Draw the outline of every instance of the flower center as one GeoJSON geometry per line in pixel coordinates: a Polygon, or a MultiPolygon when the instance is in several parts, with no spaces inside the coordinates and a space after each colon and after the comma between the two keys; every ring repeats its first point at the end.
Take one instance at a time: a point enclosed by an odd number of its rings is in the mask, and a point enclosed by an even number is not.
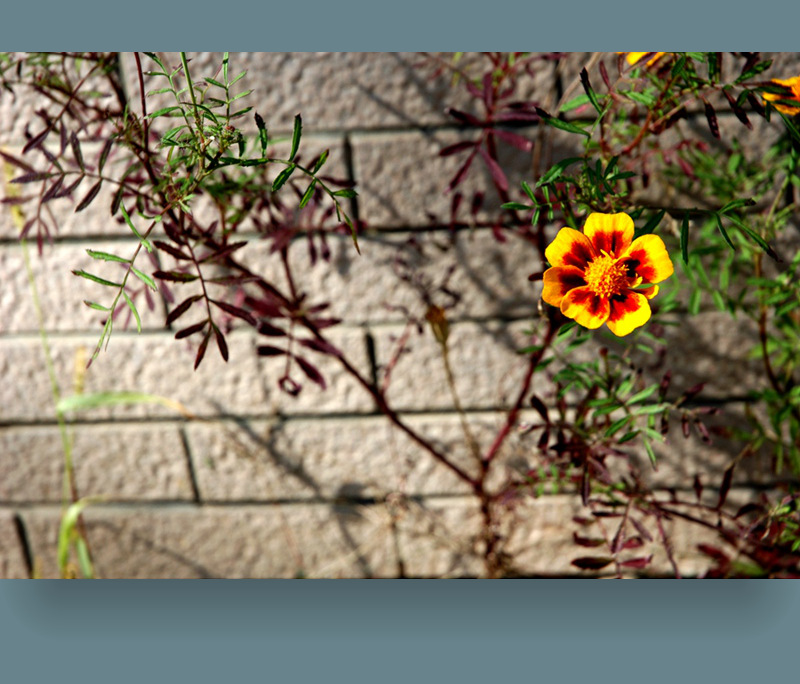
{"type": "Polygon", "coordinates": [[[610,297],[620,293],[630,285],[626,265],[611,256],[604,255],[592,260],[585,269],[584,278],[590,289],[597,295],[603,297],[610,297]]]}

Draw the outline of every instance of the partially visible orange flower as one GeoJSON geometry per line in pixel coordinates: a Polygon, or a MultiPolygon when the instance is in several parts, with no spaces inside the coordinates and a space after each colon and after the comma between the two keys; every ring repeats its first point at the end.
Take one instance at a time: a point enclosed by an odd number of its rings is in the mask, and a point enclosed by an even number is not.
{"type": "MultiPolygon", "coordinates": [[[[763,97],[766,101],[787,100],[795,100],[800,103],[800,76],[788,79],[771,79],[772,84],[785,87],[789,92],[784,95],[773,93],[764,92],[763,97]]],[[[789,115],[800,113],[800,105],[796,107],[782,104],[776,104],[774,108],[783,113],[789,115]]]]}
{"type": "Polygon", "coordinates": [[[652,55],[652,57],[647,61],[646,66],[650,66],[660,59],[667,52],[625,52],[627,53],[619,52],[616,54],[625,54],[627,63],[631,65],[636,64],[647,55],[652,55]]]}
{"type": "Polygon", "coordinates": [[[583,233],[568,227],[562,228],[546,250],[545,255],[551,266],[543,275],[543,301],[559,308],[562,313],[586,328],[597,329],[605,323],[616,336],[625,336],[648,321],[651,315],[648,301],[657,294],[659,287],[654,284],[664,280],[673,274],[674,268],[662,239],[650,233],[633,240],[634,221],[625,213],[610,214],[592,213],[586,219],[583,233]]]}

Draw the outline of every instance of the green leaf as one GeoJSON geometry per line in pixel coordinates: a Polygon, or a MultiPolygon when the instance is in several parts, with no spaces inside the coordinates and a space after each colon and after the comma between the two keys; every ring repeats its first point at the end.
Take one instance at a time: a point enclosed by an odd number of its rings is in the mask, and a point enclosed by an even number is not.
{"type": "MultiPolygon", "coordinates": [[[[127,212],[122,202],[119,206],[121,212],[127,224],[131,230],[147,250],[148,252],[152,252],[153,250],[152,246],[148,240],[142,235],[139,232],[134,225],[127,212]]],[[[123,188],[121,186],[120,190],[123,188]]]]}
{"type": "Polygon", "coordinates": [[[683,72],[685,68],[687,59],[686,55],[681,55],[674,65],[671,72],[671,76],[674,78],[680,76],[683,72]]]}
{"type": "MultiPolygon", "coordinates": [[[[565,170],[572,164],[585,161],[581,158],[567,158],[553,165],[537,183],[535,187],[539,187],[551,182],[561,177],[565,170]]],[[[544,198],[548,199],[547,196],[544,198]]]]}
{"type": "MultiPolygon", "coordinates": [[[[59,568],[63,577],[66,573],[66,570],[69,558],[69,552],[70,544],[77,533],[75,529],[78,519],[85,508],[89,505],[100,501],[101,499],[97,497],[87,497],[79,500],[71,504],[64,513],[61,520],[58,539],[58,546],[57,555],[59,568]]],[[[79,562],[81,553],[79,549],[79,562]]]]}
{"type": "Polygon", "coordinates": [[[205,77],[204,80],[211,85],[213,85],[222,89],[226,89],[226,86],[224,84],[209,77],[205,77]]]}
{"type": "Polygon", "coordinates": [[[552,117],[548,117],[544,119],[546,124],[564,131],[567,132],[583,135],[590,138],[590,133],[579,126],[575,124],[552,117]]]}
{"type": "Polygon", "coordinates": [[[174,105],[172,106],[165,107],[148,114],[148,118],[154,119],[160,116],[164,116],[168,114],[177,110],[182,110],[182,106],[174,105]]]}
{"type": "Polygon", "coordinates": [[[329,155],[329,151],[327,148],[320,156],[316,162],[312,171],[313,174],[316,174],[320,170],[327,160],[329,155]]]}
{"type": "Polygon", "coordinates": [[[735,247],[723,225],[720,214],[715,214],[715,216],[718,228],[723,238],[730,248],[735,251],[735,247]]]}
{"type": "Polygon", "coordinates": [[[689,312],[693,315],[696,315],[699,311],[702,291],[698,289],[695,289],[690,296],[688,307],[689,312]]]}
{"type": "Polygon", "coordinates": [[[502,205],[501,204],[501,208],[511,210],[525,211],[529,211],[533,208],[530,206],[516,202],[509,202],[502,205]]]}
{"type": "Polygon", "coordinates": [[[652,216],[650,218],[640,232],[640,235],[649,234],[653,232],[658,226],[666,213],[666,210],[660,210],[652,216]]]}
{"type": "Polygon", "coordinates": [[[293,161],[298,150],[302,131],[302,122],[300,114],[295,116],[291,147],[291,151],[288,160],[293,161]]]}
{"type": "Polygon", "coordinates": [[[767,60],[757,64],[752,68],[745,72],[734,81],[735,85],[740,83],[756,76],[764,71],[770,67],[772,63],[772,60],[767,60]]]}
{"type": "Polygon", "coordinates": [[[89,256],[95,259],[105,261],[109,261],[123,263],[130,263],[130,259],[126,259],[109,253],[87,249],[86,251],[89,256]]]}
{"type": "Polygon", "coordinates": [[[157,286],[155,282],[151,277],[139,270],[133,267],[131,269],[135,276],[140,279],[143,283],[152,289],[152,290],[157,291],[157,286]]]}
{"type": "Polygon", "coordinates": [[[651,94],[647,93],[640,92],[634,91],[628,91],[623,93],[629,97],[633,101],[643,105],[649,107],[655,104],[656,100],[651,94]]]}
{"type": "Polygon", "coordinates": [[[591,102],[598,114],[602,114],[603,110],[599,103],[595,92],[590,83],[587,70],[584,66],[580,74],[580,77],[582,84],[590,102],[591,102]]]}
{"type": "Polygon", "coordinates": [[[308,203],[313,195],[316,184],[316,179],[312,179],[312,180],[304,194],[301,199],[299,207],[301,209],[305,207],[308,203]]]}
{"type": "Polygon", "coordinates": [[[526,181],[522,181],[521,184],[524,191],[535,205],[537,204],[533,189],[530,186],[526,181]]]}
{"type": "Polygon", "coordinates": [[[134,304],[130,298],[124,290],[122,290],[122,294],[125,300],[135,319],[137,327],[137,332],[141,333],[142,329],[141,322],[138,312],[134,304]]]}
{"type": "Polygon", "coordinates": [[[658,389],[659,385],[658,384],[654,384],[649,387],[637,393],[633,396],[628,399],[627,402],[629,404],[634,404],[640,402],[650,396],[658,389]]]}
{"type": "Polygon", "coordinates": [[[634,415],[649,415],[661,412],[667,407],[662,404],[647,404],[637,407],[634,411],[634,415]]]}
{"type": "Polygon", "coordinates": [[[607,428],[604,434],[607,438],[612,436],[621,429],[631,420],[631,416],[625,416],[625,417],[618,419],[607,428]]]}
{"type": "Polygon", "coordinates": [[[230,80],[229,86],[233,85],[245,76],[247,72],[248,71],[244,70],[238,74],[231,82],[230,80]]]}
{"type": "Polygon", "coordinates": [[[91,308],[99,311],[108,312],[110,311],[110,308],[88,300],[84,300],[84,304],[91,308]]]}
{"type": "Polygon", "coordinates": [[[339,197],[353,198],[357,196],[357,192],[353,189],[348,188],[335,191],[332,196],[339,197]]]}
{"type": "Polygon", "coordinates": [[[587,94],[581,94],[570,100],[560,107],[559,110],[561,112],[566,112],[570,111],[587,104],[591,101],[587,94]]]}
{"type": "Polygon", "coordinates": [[[272,190],[273,192],[277,192],[286,182],[295,170],[296,166],[292,164],[280,172],[273,183],[272,190]]]}
{"type": "Polygon", "coordinates": [[[681,224],[680,233],[680,246],[683,262],[688,265],[689,256],[688,249],[688,239],[689,219],[688,214],[685,214],[681,224]]]}
{"type": "Polygon", "coordinates": [[[650,460],[654,468],[657,466],[657,460],[654,451],[650,442],[646,440],[644,443],[645,449],[650,460]]]}
{"type": "Polygon", "coordinates": [[[79,276],[98,283],[106,286],[115,287],[121,287],[121,283],[112,282],[99,277],[89,273],[82,270],[73,270],[72,273],[77,276],[79,276]]]}
{"type": "Polygon", "coordinates": [[[725,214],[730,211],[736,209],[747,206],[754,206],[756,203],[756,201],[752,199],[736,199],[727,203],[719,210],[718,214],[725,214]]]}

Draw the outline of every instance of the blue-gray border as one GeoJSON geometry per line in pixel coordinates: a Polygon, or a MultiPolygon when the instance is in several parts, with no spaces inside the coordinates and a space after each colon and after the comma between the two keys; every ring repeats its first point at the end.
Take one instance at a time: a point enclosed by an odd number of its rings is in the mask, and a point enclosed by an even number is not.
{"type": "MultiPolygon", "coordinates": [[[[638,680],[653,684],[681,680],[731,683],[795,678],[796,622],[800,609],[800,583],[753,581],[704,582],[454,581],[262,581],[34,582],[2,580],[0,584],[0,680],[11,682],[232,682],[427,681],[462,682],[521,679],[553,682],[638,680]]],[[[269,50],[454,50],[472,48],[562,49],[566,47],[616,48],[630,43],[697,42],[701,39],[747,42],[748,36],[768,36],[774,48],[791,46],[797,27],[760,3],[757,17],[744,2],[704,6],[682,0],[648,6],[637,2],[495,4],[460,2],[408,1],[390,4],[341,0],[335,3],[175,4],[140,2],[123,9],[105,2],[15,3],[4,8],[0,36],[8,47],[76,47],[77,42],[94,42],[95,49],[108,48],[109,37],[126,42],[141,34],[151,43],[228,41],[269,50]]]]}
{"type": "Polygon", "coordinates": [[[360,681],[380,682],[575,681],[715,682],[790,681],[795,672],[796,622],[800,607],[800,584],[777,581],[698,581],[584,582],[572,580],[444,581],[406,580],[275,581],[138,581],[77,582],[0,580],[0,671],[4,682],[192,682],[301,682],[360,681]]]}

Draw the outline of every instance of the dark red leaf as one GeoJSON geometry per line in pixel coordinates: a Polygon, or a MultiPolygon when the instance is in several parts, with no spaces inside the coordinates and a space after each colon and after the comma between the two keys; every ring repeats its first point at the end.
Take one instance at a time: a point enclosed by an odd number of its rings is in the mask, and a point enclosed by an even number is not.
{"type": "Polygon", "coordinates": [[[531,111],[512,111],[506,110],[495,115],[494,120],[497,123],[534,123],[539,121],[541,117],[537,112],[531,111]]]}
{"type": "Polygon", "coordinates": [[[736,98],[733,97],[728,90],[722,90],[726,97],[732,110],[736,116],[748,129],[752,130],[753,126],[744,110],[737,102],[736,98]]]}
{"type": "Polygon", "coordinates": [[[338,357],[341,357],[341,352],[333,345],[326,341],[313,338],[309,339],[301,339],[297,341],[304,346],[318,352],[338,357]]]}
{"type": "Polygon", "coordinates": [[[80,147],[80,143],[75,132],[73,132],[70,137],[69,141],[71,145],[73,154],[78,165],[82,172],[85,170],[85,167],[82,153],[80,147]]]}
{"type": "Polygon", "coordinates": [[[62,185],[65,177],[63,176],[59,176],[42,197],[42,204],[49,201],[60,195],[59,191],[60,191],[62,185]]]}
{"type": "Polygon", "coordinates": [[[482,127],[483,123],[474,116],[465,112],[451,108],[446,108],[445,112],[449,115],[461,122],[473,126],[482,127]]]}
{"type": "Polygon", "coordinates": [[[710,103],[704,100],[705,113],[712,135],[719,140],[720,136],[719,126],[714,108],[710,103]]]}
{"type": "Polygon", "coordinates": [[[532,394],[530,401],[531,405],[539,414],[545,422],[549,424],[548,411],[547,407],[541,399],[535,394],[532,394]]]}
{"type": "Polygon", "coordinates": [[[719,499],[717,505],[717,509],[720,509],[724,504],[731,486],[733,474],[736,463],[735,460],[724,472],[722,483],[720,487],[719,499]]]}
{"type": "Polygon", "coordinates": [[[642,547],[645,544],[642,538],[638,536],[635,537],[632,537],[626,540],[622,546],[623,549],[633,549],[642,547]]]}
{"type": "Polygon", "coordinates": [[[243,319],[255,328],[258,324],[254,316],[249,312],[226,302],[212,299],[211,302],[231,315],[243,319]]]}
{"type": "Polygon", "coordinates": [[[189,336],[195,333],[200,331],[208,325],[208,319],[203,321],[192,325],[179,331],[175,335],[175,339],[181,339],[189,336]]]}
{"type": "Polygon", "coordinates": [[[473,153],[468,156],[451,180],[448,185],[448,191],[451,191],[461,183],[466,176],[475,156],[475,150],[473,153]]]}
{"type": "Polygon", "coordinates": [[[316,328],[321,329],[332,327],[341,323],[342,319],[338,318],[320,318],[318,319],[314,319],[313,322],[316,328]]]}
{"type": "Polygon", "coordinates": [[[648,566],[652,561],[653,555],[645,557],[640,557],[620,562],[619,565],[623,567],[638,568],[644,568],[648,566]]]}
{"type": "Polygon", "coordinates": [[[719,549],[710,545],[701,543],[697,545],[697,548],[703,553],[713,558],[719,562],[726,564],[729,563],[729,557],[719,549]]]}
{"type": "Polygon", "coordinates": [[[221,355],[225,362],[227,362],[229,358],[228,346],[225,340],[224,336],[218,327],[214,324],[213,329],[215,334],[218,347],[221,355]]]}
{"type": "Polygon", "coordinates": [[[200,263],[224,258],[248,244],[247,240],[242,242],[232,243],[229,245],[204,257],[200,261],[200,263]]]}
{"type": "Polygon", "coordinates": [[[265,321],[261,321],[263,322],[259,323],[258,330],[259,334],[275,337],[287,335],[285,331],[265,321]]]}
{"type": "Polygon", "coordinates": [[[613,562],[613,558],[607,557],[583,557],[572,560],[572,565],[585,570],[598,570],[607,566],[613,562]]]}
{"type": "Polygon", "coordinates": [[[190,256],[185,254],[176,248],[169,244],[163,241],[155,240],[153,244],[159,249],[167,253],[177,260],[191,260],[190,256]]]}
{"type": "Polygon", "coordinates": [[[448,146],[444,148],[439,152],[439,156],[444,157],[452,155],[465,150],[474,148],[476,145],[476,141],[463,141],[448,146]]]}
{"type": "Polygon", "coordinates": [[[756,512],[762,513],[764,507],[759,504],[753,503],[749,503],[742,506],[737,512],[734,517],[738,518],[749,513],[756,512]]]}
{"type": "Polygon", "coordinates": [[[193,295],[182,302],[169,313],[166,319],[166,325],[169,325],[185,313],[191,306],[194,302],[202,298],[202,295],[193,295]]]}
{"type": "Polygon", "coordinates": [[[195,280],[199,277],[194,274],[175,271],[169,271],[167,272],[158,270],[153,273],[153,277],[163,280],[173,282],[190,282],[195,280]]]}
{"type": "Polygon", "coordinates": [[[598,65],[601,76],[606,86],[609,91],[612,89],[610,80],[605,66],[603,61],[601,60],[598,65]]]}
{"type": "Polygon", "coordinates": [[[76,213],[81,211],[90,205],[100,191],[102,184],[102,179],[96,183],[92,187],[87,193],[75,209],[76,213]]]}
{"type": "Polygon", "coordinates": [[[30,140],[29,140],[23,148],[22,153],[25,154],[33,148],[41,145],[49,134],[51,129],[48,125],[45,129],[30,140]]]}
{"type": "Polygon", "coordinates": [[[57,175],[56,173],[32,171],[19,177],[15,178],[10,181],[13,184],[24,184],[46,180],[57,175]]]}
{"type": "Polygon", "coordinates": [[[37,173],[34,168],[22,160],[17,158],[12,155],[0,150],[0,157],[1,157],[12,165],[17,167],[29,174],[37,173]]]}
{"type": "Polygon", "coordinates": [[[305,359],[295,355],[295,359],[307,377],[312,381],[319,385],[323,390],[326,389],[326,381],[318,369],[305,359]]]}
{"type": "Polygon", "coordinates": [[[485,162],[489,170],[493,180],[498,189],[506,193],[508,189],[508,179],[495,159],[493,159],[485,148],[482,146],[477,149],[485,162]]]}
{"type": "Polygon", "coordinates": [[[257,347],[257,351],[258,355],[267,357],[274,356],[282,355],[287,354],[285,350],[275,347],[267,345],[262,345],[257,347]]]}
{"type": "Polygon", "coordinates": [[[492,133],[505,142],[523,151],[527,152],[531,150],[533,146],[533,142],[530,140],[518,134],[512,132],[499,129],[495,129],[492,133]]]}
{"type": "Polygon", "coordinates": [[[590,538],[581,536],[576,533],[573,533],[573,537],[574,543],[580,546],[584,547],[595,548],[601,546],[605,544],[605,540],[602,538],[590,538]]]}
{"type": "Polygon", "coordinates": [[[210,330],[206,332],[206,333],[198,349],[194,365],[194,369],[196,370],[200,364],[204,356],[209,342],[210,336],[210,330]]]}

